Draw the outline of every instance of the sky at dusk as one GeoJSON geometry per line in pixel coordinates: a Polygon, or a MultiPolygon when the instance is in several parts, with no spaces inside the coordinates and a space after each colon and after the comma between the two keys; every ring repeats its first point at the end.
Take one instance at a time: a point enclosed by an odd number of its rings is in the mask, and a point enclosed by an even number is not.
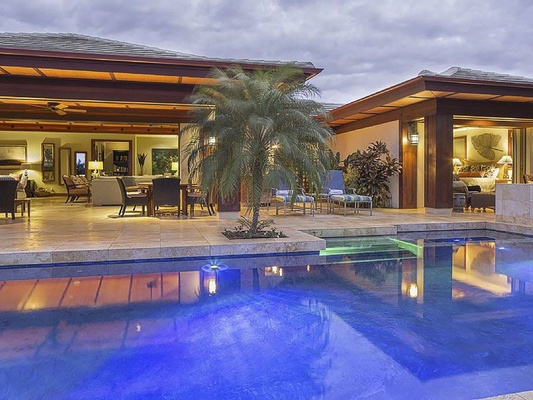
{"type": "Polygon", "coordinates": [[[440,72],[454,66],[533,77],[533,1],[527,0],[319,0],[151,0],[30,0],[3,0],[0,12],[0,32],[50,32],[77,33],[123,41],[209,57],[285,61],[305,61],[325,70],[310,81],[322,91],[320,101],[332,103],[346,103],[414,77],[422,70],[440,72]]]}

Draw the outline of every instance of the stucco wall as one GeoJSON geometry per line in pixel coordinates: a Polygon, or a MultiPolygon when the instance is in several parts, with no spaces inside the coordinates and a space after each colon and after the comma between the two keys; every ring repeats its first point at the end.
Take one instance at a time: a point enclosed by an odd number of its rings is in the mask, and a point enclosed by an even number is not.
{"type": "MultiPolygon", "coordinates": [[[[340,151],[341,160],[345,159],[347,156],[357,150],[365,150],[371,142],[381,141],[385,143],[390,152],[392,157],[399,158],[399,121],[393,121],[387,123],[341,134],[336,135],[332,146],[335,153],[340,151]]],[[[392,208],[399,208],[399,178],[396,176],[391,178],[390,184],[392,199],[392,208]]]]}

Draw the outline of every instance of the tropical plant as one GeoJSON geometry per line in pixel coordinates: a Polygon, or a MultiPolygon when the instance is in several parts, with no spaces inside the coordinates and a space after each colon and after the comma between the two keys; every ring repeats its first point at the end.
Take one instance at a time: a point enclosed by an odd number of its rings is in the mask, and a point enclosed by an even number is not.
{"type": "Polygon", "coordinates": [[[345,182],[346,186],[354,189],[359,194],[372,196],[374,205],[378,207],[383,207],[389,205],[390,195],[389,178],[401,172],[402,167],[398,159],[392,157],[384,142],[376,141],[368,146],[367,150],[362,151],[358,150],[350,155],[344,160],[345,174],[345,182]]]}
{"type": "Polygon", "coordinates": [[[192,138],[186,149],[191,178],[197,178],[203,191],[215,187],[219,197],[230,198],[236,195],[242,187],[244,193],[246,211],[252,213],[250,231],[257,231],[262,194],[271,187],[278,187],[282,181],[296,194],[303,174],[309,186],[320,187],[321,178],[329,166],[327,153],[332,135],[331,129],[314,117],[325,116],[326,112],[321,104],[308,97],[319,94],[318,89],[306,81],[302,71],[292,66],[282,66],[276,69],[247,72],[238,67],[222,70],[214,69],[210,77],[216,79],[216,84],[197,86],[192,97],[193,104],[206,106],[195,107],[191,115],[193,122],[183,129],[191,133],[192,138]]]}

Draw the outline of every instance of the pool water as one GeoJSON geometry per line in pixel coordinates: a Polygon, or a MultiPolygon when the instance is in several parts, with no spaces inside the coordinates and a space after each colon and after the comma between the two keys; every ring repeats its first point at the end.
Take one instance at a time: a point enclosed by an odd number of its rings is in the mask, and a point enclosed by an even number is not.
{"type": "Polygon", "coordinates": [[[394,237],[328,239],[328,249],[318,256],[237,258],[221,260],[151,263],[143,273],[112,274],[125,269],[111,264],[107,275],[25,280],[0,280],[0,399],[466,399],[480,398],[533,389],[533,239],[486,230],[405,235],[394,237]]]}

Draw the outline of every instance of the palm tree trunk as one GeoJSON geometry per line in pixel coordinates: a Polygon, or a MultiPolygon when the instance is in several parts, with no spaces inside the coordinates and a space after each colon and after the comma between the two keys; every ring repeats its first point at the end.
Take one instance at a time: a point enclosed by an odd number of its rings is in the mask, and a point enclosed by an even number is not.
{"type": "Polygon", "coordinates": [[[260,207],[256,205],[254,205],[252,211],[252,222],[250,227],[250,231],[253,233],[257,233],[259,218],[260,207]]]}

